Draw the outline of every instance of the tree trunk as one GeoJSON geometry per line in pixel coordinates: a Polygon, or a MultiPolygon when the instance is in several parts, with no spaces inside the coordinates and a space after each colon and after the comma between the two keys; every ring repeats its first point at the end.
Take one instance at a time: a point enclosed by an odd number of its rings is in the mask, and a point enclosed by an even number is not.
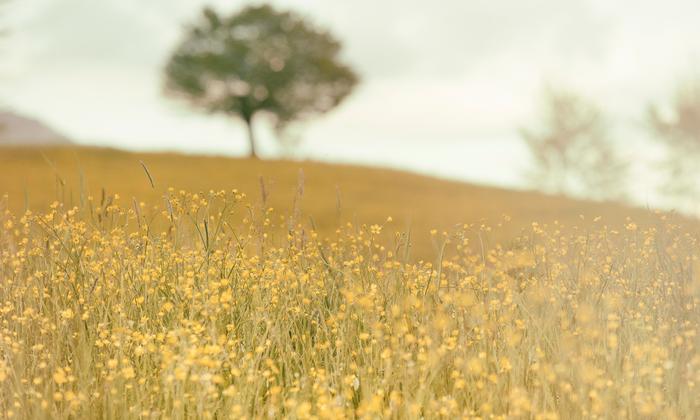
{"type": "Polygon", "coordinates": [[[254,159],[258,158],[255,145],[255,136],[252,123],[252,116],[244,119],[246,124],[249,142],[250,148],[250,152],[249,156],[254,159]]]}

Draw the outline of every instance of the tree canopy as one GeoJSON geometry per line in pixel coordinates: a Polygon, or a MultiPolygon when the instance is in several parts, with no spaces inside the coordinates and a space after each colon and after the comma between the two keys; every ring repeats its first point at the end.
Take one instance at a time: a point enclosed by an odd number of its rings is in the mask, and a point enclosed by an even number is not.
{"type": "Polygon", "coordinates": [[[251,155],[256,155],[252,121],[260,113],[269,115],[278,129],[284,128],[288,123],[328,112],[342,102],[351,92],[358,82],[358,77],[350,67],[340,61],[341,43],[327,31],[313,26],[298,14],[286,11],[279,11],[268,5],[248,6],[232,16],[222,16],[210,8],[205,8],[199,21],[189,28],[183,41],[175,50],[165,68],[165,89],[168,94],[185,99],[193,105],[211,113],[220,113],[240,118],[248,127],[251,155]]]}

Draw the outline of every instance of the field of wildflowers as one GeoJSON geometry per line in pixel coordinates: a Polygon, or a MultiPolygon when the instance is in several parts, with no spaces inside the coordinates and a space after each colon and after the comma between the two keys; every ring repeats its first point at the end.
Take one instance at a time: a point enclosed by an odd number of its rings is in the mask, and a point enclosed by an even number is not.
{"type": "Polygon", "coordinates": [[[409,259],[408,234],[395,233],[391,218],[378,225],[341,224],[335,233],[321,235],[297,212],[281,214],[263,205],[250,205],[242,192],[225,191],[194,194],[170,189],[159,207],[107,195],[72,208],[57,202],[47,212],[18,214],[6,209],[0,215],[0,416],[7,418],[427,418],[697,418],[700,414],[700,354],[699,350],[700,290],[696,238],[660,214],[657,223],[642,227],[630,221],[614,228],[597,219],[584,227],[534,224],[508,243],[496,244],[491,239],[498,228],[474,224],[431,233],[439,255],[431,262],[409,259]]]}

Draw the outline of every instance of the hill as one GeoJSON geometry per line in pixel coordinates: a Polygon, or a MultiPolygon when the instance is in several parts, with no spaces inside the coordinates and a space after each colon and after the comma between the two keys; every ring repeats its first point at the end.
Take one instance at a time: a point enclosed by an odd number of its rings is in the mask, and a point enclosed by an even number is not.
{"type": "Polygon", "coordinates": [[[0,146],[17,146],[40,145],[69,145],[68,139],[43,123],[37,120],[6,111],[0,113],[0,146]]]}
{"type": "Polygon", "coordinates": [[[0,210],[0,323],[0,417],[17,419],[158,418],[423,419],[467,418],[530,419],[641,418],[700,419],[696,385],[700,370],[700,277],[699,238],[675,223],[639,226],[647,214],[638,210],[472,186],[377,169],[292,162],[270,162],[160,154],[136,154],[94,149],[24,150],[3,154],[0,177],[4,189],[26,184],[28,200],[39,207],[54,194],[48,186],[58,177],[58,194],[65,203],[80,202],[78,209],[56,206],[31,216],[0,210]],[[480,225],[452,228],[451,244],[436,254],[420,234],[412,256],[391,234],[411,221],[415,232],[485,217],[498,220],[502,211],[515,217],[502,234],[511,236],[507,243],[487,242],[495,233],[480,225]],[[574,219],[579,212],[637,219],[614,231],[602,221],[576,220],[567,229],[552,223],[553,218],[574,219]],[[323,224],[321,235],[310,232],[311,222],[288,224],[278,216],[300,214],[290,209],[295,202],[323,224]],[[335,233],[336,218],[380,223],[393,213],[398,224],[363,228],[346,224],[335,233]],[[200,190],[236,187],[250,192],[248,198],[235,191],[194,193],[167,190],[164,185],[200,190]],[[523,237],[513,240],[514,226],[524,226],[530,219],[545,220],[550,226],[531,226],[523,237]],[[84,174],[84,191],[110,190],[91,199],[76,188],[75,172],[84,174]],[[305,192],[293,198],[299,168],[303,168],[305,192]],[[335,206],[335,184],[342,192],[340,217],[335,206]],[[140,160],[147,162],[155,188],[141,167],[140,160]],[[131,196],[150,201],[150,205],[132,202],[131,196]],[[260,195],[258,174],[265,175],[260,195]]]}
{"type": "Polygon", "coordinates": [[[599,216],[607,223],[619,227],[630,217],[640,224],[651,223],[654,218],[650,212],[615,204],[582,201],[532,192],[525,192],[479,186],[444,180],[393,170],[303,161],[269,161],[163,153],[133,153],[111,149],[70,147],[32,148],[11,147],[0,149],[0,193],[7,194],[9,206],[14,211],[45,209],[54,199],[76,205],[84,195],[92,194],[97,201],[104,194],[118,193],[127,206],[134,199],[148,203],[162,203],[168,187],[194,192],[238,189],[246,193],[250,202],[260,204],[264,194],[266,207],[273,207],[281,215],[290,214],[295,202],[305,216],[304,220],[322,232],[333,233],[341,221],[358,224],[383,224],[389,215],[394,219],[388,231],[411,232],[418,254],[430,255],[434,246],[429,233],[431,229],[450,231],[458,224],[483,222],[495,226],[503,222],[506,214],[511,220],[506,227],[493,234],[502,240],[534,222],[543,223],[581,224],[581,219],[590,221],[599,216]],[[155,183],[152,188],[140,162],[146,166],[155,183]],[[301,182],[304,194],[295,201],[301,182]]]}

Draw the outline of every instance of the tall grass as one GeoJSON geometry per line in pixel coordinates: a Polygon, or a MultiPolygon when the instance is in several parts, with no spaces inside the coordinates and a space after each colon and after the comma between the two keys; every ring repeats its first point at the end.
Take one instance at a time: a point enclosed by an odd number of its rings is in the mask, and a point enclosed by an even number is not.
{"type": "Polygon", "coordinates": [[[72,208],[55,202],[47,213],[1,214],[0,223],[0,416],[18,418],[485,418],[697,418],[700,414],[699,295],[696,239],[660,216],[656,226],[640,228],[631,221],[615,230],[598,221],[586,228],[534,224],[507,245],[494,244],[491,226],[462,225],[449,232],[432,232],[438,254],[432,263],[409,259],[407,235],[395,234],[390,219],[380,225],[341,225],[334,234],[319,235],[297,210],[283,215],[261,205],[249,205],[244,195],[236,191],[193,194],[171,190],[156,207],[107,195],[72,208]]]}
{"type": "Polygon", "coordinates": [[[289,208],[297,193],[300,168],[304,173],[304,197],[299,204],[306,220],[312,216],[316,231],[324,237],[333,236],[339,221],[351,221],[356,225],[376,223],[391,215],[394,219],[394,230],[411,231],[413,240],[410,255],[432,260],[436,257],[428,233],[432,229],[451,231],[455,224],[484,220],[491,224],[498,223],[504,212],[514,217],[508,228],[495,230],[491,240],[508,241],[532,222],[549,222],[556,219],[568,225],[585,225],[578,217],[585,214],[587,220],[602,215],[609,224],[620,225],[629,215],[641,226],[647,226],[650,218],[646,211],[620,205],[572,200],[564,197],[465,184],[386,169],[331,164],[309,161],[277,161],[238,159],[166,153],[136,153],[88,147],[50,148],[0,148],[0,194],[9,194],[9,208],[18,215],[26,209],[46,209],[56,199],[69,207],[85,205],[85,196],[92,194],[99,205],[103,190],[120,193],[127,202],[134,196],[147,203],[162,203],[162,196],[168,186],[193,192],[236,188],[257,198],[263,184],[267,206],[279,210],[289,208]],[[143,170],[144,164],[152,177],[150,181],[143,170]]]}

